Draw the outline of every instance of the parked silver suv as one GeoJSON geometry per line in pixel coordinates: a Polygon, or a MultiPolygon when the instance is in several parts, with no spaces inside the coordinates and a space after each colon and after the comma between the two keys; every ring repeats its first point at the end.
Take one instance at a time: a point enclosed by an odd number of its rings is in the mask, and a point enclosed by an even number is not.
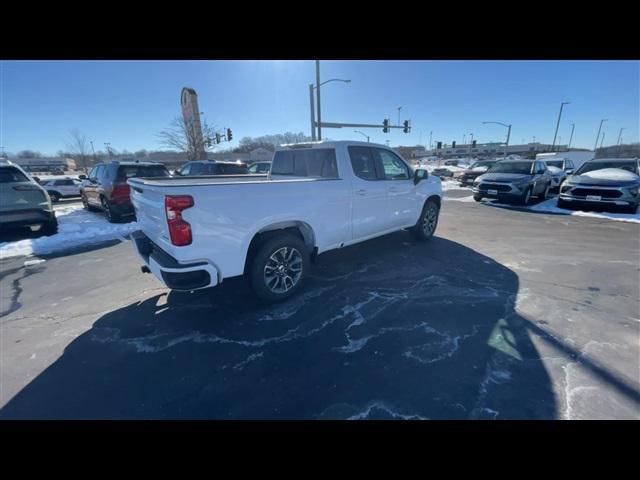
{"type": "Polygon", "coordinates": [[[0,231],[12,227],[28,227],[40,225],[41,231],[46,235],[52,235],[57,233],[58,225],[49,195],[46,190],[17,165],[5,160],[0,160],[0,231]]]}
{"type": "Polygon", "coordinates": [[[544,162],[536,160],[513,160],[507,159],[498,161],[484,174],[478,177],[474,182],[472,190],[476,201],[480,201],[484,198],[491,198],[528,205],[533,195],[544,201],[547,198],[551,184],[551,176],[544,162]]]}
{"type": "Polygon", "coordinates": [[[558,208],[566,208],[573,206],[592,207],[596,206],[621,209],[630,213],[635,213],[640,203],[640,166],[638,158],[602,158],[591,160],[585,163],[563,183],[557,203],[558,208]]]}

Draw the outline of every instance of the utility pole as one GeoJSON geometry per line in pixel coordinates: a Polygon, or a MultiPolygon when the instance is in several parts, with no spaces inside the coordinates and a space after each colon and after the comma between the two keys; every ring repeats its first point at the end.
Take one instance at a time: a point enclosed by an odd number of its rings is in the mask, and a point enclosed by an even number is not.
{"type": "Polygon", "coordinates": [[[314,88],[313,84],[309,84],[310,107],[311,119],[311,135],[312,141],[316,142],[316,131],[314,122],[315,122],[314,98],[313,90],[314,88]]]}
{"type": "Polygon", "coordinates": [[[569,104],[571,102],[562,102],[561,105],[558,118],[552,146],[552,152],[554,151],[556,139],[558,131],[560,121],[562,113],[563,107],[565,104],[569,104]]]}
{"type": "Polygon", "coordinates": [[[573,123],[571,124],[572,128],[570,138],[567,149],[569,150],[572,142],[572,138],[574,133],[575,125],[575,123],[573,123]]]}
{"type": "Polygon", "coordinates": [[[429,148],[431,151],[432,147],[432,135],[433,131],[430,131],[429,148]]]}
{"type": "Polygon", "coordinates": [[[608,121],[608,119],[602,119],[600,123],[600,124],[596,138],[596,141],[594,147],[594,154],[597,147],[598,141],[600,137],[600,134],[603,122],[608,121]]]}
{"type": "Polygon", "coordinates": [[[321,104],[320,81],[320,65],[319,60],[316,60],[316,84],[317,94],[316,98],[317,102],[317,112],[318,126],[317,124],[318,141],[322,140],[321,131],[321,104]]]}
{"type": "Polygon", "coordinates": [[[600,144],[600,148],[602,148],[605,135],[605,133],[603,130],[602,134],[602,138],[600,144]]]}
{"type": "Polygon", "coordinates": [[[471,148],[473,141],[473,133],[469,133],[470,137],[471,138],[470,143],[468,147],[468,157],[471,158],[471,148]]]}
{"type": "Polygon", "coordinates": [[[398,122],[397,124],[399,127],[400,123],[400,112],[403,107],[401,106],[397,108],[398,112],[398,122]]]}
{"type": "Polygon", "coordinates": [[[620,128],[618,139],[616,145],[620,145],[621,139],[621,137],[622,131],[626,128],[622,127],[624,128],[620,128]]]}

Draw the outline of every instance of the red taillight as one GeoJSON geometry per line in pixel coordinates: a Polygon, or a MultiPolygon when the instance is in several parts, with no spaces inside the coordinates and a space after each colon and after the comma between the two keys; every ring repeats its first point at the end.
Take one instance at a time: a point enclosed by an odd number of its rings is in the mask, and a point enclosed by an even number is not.
{"type": "Polygon", "coordinates": [[[130,193],[130,188],[128,184],[124,183],[118,183],[114,185],[111,194],[111,199],[113,200],[128,201],[130,193]]]}
{"type": "Polygon", "coordinates": [[[172,244],[176,246],[183,246],[191,244],[192,238],[190,224],[182,218],[182,211],[191,207],[194,205],[193,198],[188,195],[182,195],[178,196],[165,196],[165,208],[169,232],[172,244]]]}

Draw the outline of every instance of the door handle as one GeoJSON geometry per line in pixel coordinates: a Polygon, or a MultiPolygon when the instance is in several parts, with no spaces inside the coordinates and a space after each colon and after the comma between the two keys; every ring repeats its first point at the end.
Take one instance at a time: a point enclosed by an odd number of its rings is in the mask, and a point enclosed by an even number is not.
{"type": "Polygon", "coordinates": [[[359,195],[366,195],[367,191],[368,190],[362,189],[358,190],[355,193],[359,195]]]}

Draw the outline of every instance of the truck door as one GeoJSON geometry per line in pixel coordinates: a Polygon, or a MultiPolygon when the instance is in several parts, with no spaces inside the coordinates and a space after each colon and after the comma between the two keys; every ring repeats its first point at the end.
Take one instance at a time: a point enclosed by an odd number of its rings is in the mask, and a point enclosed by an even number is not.
{"type": "Polygon", "coordinates": [[[404,227],[416,223],[421,206],[417,206],[418,198],[415,194],[415,186],[413,182],[411,171],[407,164],[397,155],[391,151],[386,149],[373,147],[372,149],[377,166],[382,175],[382,182],[386,185],[388,212],[387,228],[398,227],[404,227]]]}
{"type": "Polygon", "coordinates": [[[374,235],[389,228],[387,220],[389,213],[388,203],[387,182],[380,180],[375,165],[374,156],[371,147],[352,146],[348,148],[349,157],[354,176],[352,184],[352,239],[366,238],[374,235]]]}

